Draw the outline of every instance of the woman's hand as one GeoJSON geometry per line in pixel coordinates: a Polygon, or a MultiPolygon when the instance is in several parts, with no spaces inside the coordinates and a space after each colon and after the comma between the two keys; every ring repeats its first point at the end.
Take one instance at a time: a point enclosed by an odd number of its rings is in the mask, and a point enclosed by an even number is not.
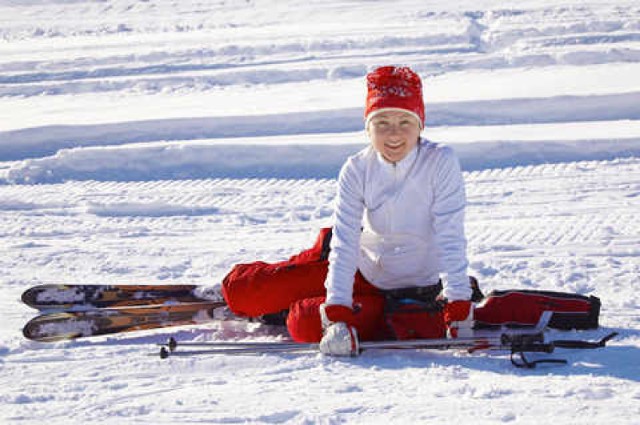
{"type": "Polygon", "coordinates": [[[458,301],[446,302],[444,306],[444,318],[447,329],[447,335],[449,338],[468,337],[473,336],[473,304],[467,300],[456,300],[458,301]]]}
{"type": "Polygon", "coordinates": [[[356,328],[352,325],[353,311],[351,308],[340,305],[332,305],[322,304],[320,307],[320,315],[324,334],[319,345],[319,349],[324,355],[341,356],[356,356],[360,354],[359,346],[359,342],[356,328]]]}

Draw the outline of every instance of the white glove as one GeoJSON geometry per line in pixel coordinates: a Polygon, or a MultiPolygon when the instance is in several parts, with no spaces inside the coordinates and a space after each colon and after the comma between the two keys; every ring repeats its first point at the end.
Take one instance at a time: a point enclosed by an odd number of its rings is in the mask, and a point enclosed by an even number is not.
{"type": "Polygon", "coordinates": [[[335,356],[357,356],[359,353],[359,343],[356,329],[343,322],[339,322],[331,325],[326,329],[323,337],[319,345],[319,349],[323,354],[335,356]]]}
{"type": "Polygon", "coordinates": [[[326,355],[339,356],[355,356],[360,355],[359,342],[356,328],[344,322],[332,322],[327,316],[327,306],[330,311],[333,308],[347,308],[342,306],[328,306],[324,303],[320,307],[320,312],[324,333],[323,337],[320,342],[319,347],[320,352],[326,355]]]}

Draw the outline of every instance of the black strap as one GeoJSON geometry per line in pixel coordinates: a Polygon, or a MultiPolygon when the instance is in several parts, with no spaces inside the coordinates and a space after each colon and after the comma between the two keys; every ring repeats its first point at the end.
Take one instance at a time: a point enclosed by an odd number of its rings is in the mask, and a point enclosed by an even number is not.
{"type": "MultiPolygon", "coordinates": [[[[441,293],[443,289],[442,281],[440,279],[436,284],[422,287],[409,287],[383,291],[385,296],[397,299],[401,299],[405,298],[420,301],[433,302],[441,293]]],[[[471,301],[475,302],[479,302],[484,299],[484,295],[480,289],[478,281],[475,277],[469,275],[469,282],[472,292],[471,301]]]]}
{"type": "Polygon", "coordinates": [[[557,340],[553,341],[553,345],[558,348],[579,349],[593,349],[598,348],[605,347],[607,342],[619,334],[616,332],[612,332],[600,340],[596,342],[577,340],[557,340]]]}
{"type": "Polygon", "coordinates": [[[567,361],[563,359],[543,359],[532,361],[528,360],[525,355],[523,351],[512,351],[510,358],[511,362],[515,367],[520,368],[533,369],[539,364],[545,364],[543,363],[552,364],[567,364],[567,361]],[[515,356],[519,356],[519,360],[516,360],[515,356]]]}
{"type": "Polygon", "coordinates": [[[426,307],[430,307],[435,306],[435,302],[437,297],[441,292],[443,288],[442,283],[438,282],[437,284],[423,287],[409,287],[383,291],[384,296],[391,308],[396,305],[405,304],[409,300],[415,303],[420,304],[426,307]]]}
{"type": "Polygon", "coordinates": [[[330,245],[332,237],[332,229],[333,228],[329,229],[324,237],[322,244],[322,247],[320,255],[319,261],[327,261],[330,253],[330,245]]]}
{"type": "Polygon", "coordinates": [[[524,352],[540,352],[551,353],[556,348],[579,349],[593,349],[605,347],[607,342],[619,334],[616,332],[612,332],[596,342],[577,340],[558,340],[547,343],[543,343],[536,341],[517,340],[509,341],[503,340],[503,343],[511,344],[511,362],[515,367],[531,369],[542,363],[561,364],[567,364],[567,361],[563,359],[544,359],[531,361],[526,358],[524,352]]]}
{"type": "Polygon", "coordinates": [[[478,280],[473,276],[469,276],[469,280],[472,291],[471,301],[477,303],[483,300],[485,296],[484,295],[481,290],[479,286],[478,280]]]}

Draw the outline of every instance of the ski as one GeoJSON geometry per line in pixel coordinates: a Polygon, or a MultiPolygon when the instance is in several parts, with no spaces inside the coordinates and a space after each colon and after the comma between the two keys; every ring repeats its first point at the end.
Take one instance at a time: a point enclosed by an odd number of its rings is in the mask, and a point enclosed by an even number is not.
{"type": "Polygon", "coordinates": [[[35,286],[28,289],[21,295],[22,302],[28,306],[40,310],[74,310],[162,304],[167,303],[202,302],[210,301],[196,292],[198,285],[101,285],[71,284],[45,284],[35,286]]]}
{"type": "Polygon", "coordinates": [[[24,336],[31,340],[43,342],[50,342],[94,336],[168,327],[204,323],[220,319],[221,315],[216,313],[226,308],[226,303],[221,302],[203,302],[108,308],[104,308],[80,311],[55,312],[42,314],[29,321],[23,329],[24,336]]]}

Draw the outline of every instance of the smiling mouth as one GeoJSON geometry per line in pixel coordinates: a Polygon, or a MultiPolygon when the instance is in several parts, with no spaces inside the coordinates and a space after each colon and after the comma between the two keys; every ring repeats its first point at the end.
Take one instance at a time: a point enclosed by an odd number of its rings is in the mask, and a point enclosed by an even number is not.
{"type": "Polygon", "coordinates": [[[385,144],[385,148],[386,147],[390,149],[397,149],[403,146],[405,144],[401,143],[397,143],[399,144],[385,144]]]}

